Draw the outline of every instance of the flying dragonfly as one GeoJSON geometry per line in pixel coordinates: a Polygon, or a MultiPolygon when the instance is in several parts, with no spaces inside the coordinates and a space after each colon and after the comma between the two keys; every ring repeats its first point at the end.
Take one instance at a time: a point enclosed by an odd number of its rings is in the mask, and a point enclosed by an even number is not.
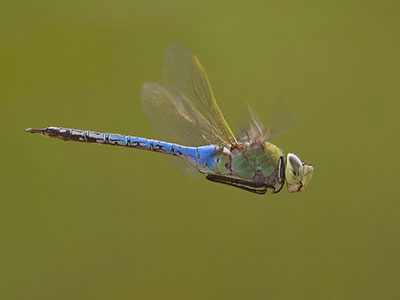
{"type": "Polygon", "coordinates": [[[40,133],[45,136],[57,138],[67,141],[75,141],[89,143],[105,144],[147,150],[171,155],[183,159],[193,168],[206,175],[205,178],[213,182],[224,184],[258,194],[265,194],[269,188],[274,193],[278,193],[286,183],[288,192],[292,193],[299,192],[305,188],[310,181],[313,173],[313,167],[309,164],[300,160],[295,154],[289,153],[285,156],[283,151],[269,141],[269,131],[265,131],[263,125],[253,116],[246,129],[236,137],[225,119],[216,101],[209,81],[205,71],[197,57],[184,47],[180,46],[169,46],[166,51],[163,76],[164,82],[145,82],[141,89],[141,100],[143,109],[149,119],[163,139],[170,139],[170,142],[125,135],[57,127],[49,127],[42,129],[27,128],[25,132],[34,133],[40,133]]]}

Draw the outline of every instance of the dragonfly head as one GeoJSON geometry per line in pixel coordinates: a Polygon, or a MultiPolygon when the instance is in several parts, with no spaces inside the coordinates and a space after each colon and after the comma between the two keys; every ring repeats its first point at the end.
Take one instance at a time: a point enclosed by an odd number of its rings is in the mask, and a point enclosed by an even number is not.
{"type": "Polygon", "coordinates": [[[285,177],[288,191],[291,193],[299,192],[303,190],[310,181],[313,173],[313,167],[310,165],[301,161],[296,155],[289,153],[287,155],[285,171],[285,177]]]}

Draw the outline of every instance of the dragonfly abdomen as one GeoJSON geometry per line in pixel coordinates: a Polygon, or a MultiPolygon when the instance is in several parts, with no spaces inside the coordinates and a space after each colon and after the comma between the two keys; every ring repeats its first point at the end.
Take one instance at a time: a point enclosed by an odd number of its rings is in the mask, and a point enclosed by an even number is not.
{"type": "Polygon", "coordinates": [[[211,170],[215,168],[214,154],[217,146],[211,145],[196,147],[190,147],[162,141],[132,136],[118,134],[98,132],[85,130],[57,127],[48,127],[43,129],[26,129],[27,132],[34,133],[40,133],[46,136],[61,139],[65,141],[75,141],[79,142],[103,144],[128,147],[158,152],[179,157],[186,160],[192,165],[200,170],[200,171],[211,170]]]}

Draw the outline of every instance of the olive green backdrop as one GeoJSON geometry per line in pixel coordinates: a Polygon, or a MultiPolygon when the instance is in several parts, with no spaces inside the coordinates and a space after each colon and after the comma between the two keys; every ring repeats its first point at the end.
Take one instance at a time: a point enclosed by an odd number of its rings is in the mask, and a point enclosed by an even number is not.
{"type": "Polygon", "coordinates": [[[0,299],[400,299],[400,208],[398,192],[399,164],[397,156],[399,144],[399,28],[399,5],[394,1],[133,1],[24,1],[3,3],[0,14],[1,184],[0,217],[0,299]],[[141,82],[160,79],[165,46],[172,43],[185,45],[197,54],[207,70],[222,111],[231,125],[241,124],[244,102],[248,103],[265,119],[269,104],[283,98],[298,122],[294,130],[273,140],[279,147],[313,163],[316,171],[310,184],[302,193],[259,196],[201,179],[193,180],[180,173],[162,155],[129,149],[64,142],[23,133],[26,127],[63,126],[152,137],[152,130],[142,113],[139,97],[141,82]]]}

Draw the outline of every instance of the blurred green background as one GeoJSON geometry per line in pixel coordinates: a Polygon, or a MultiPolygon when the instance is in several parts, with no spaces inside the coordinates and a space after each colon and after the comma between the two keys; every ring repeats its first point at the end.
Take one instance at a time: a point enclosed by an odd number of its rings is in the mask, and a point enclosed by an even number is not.
{"type": "Polygon", "coordinates": [[[3,3],[0,18],[1,177],[0,228],[0,300],[20,299],[400,299],[400,208],[397,186],[398,174],[400,71],[399,4],[395,1],[148,1],[19,1],[3,3]],[[298,121],[298,127],[274,140],[279,147],[313,163],[316,171],[310,184],[302,193],[259,196],[203,180],[190,180],[180,173],[161,155],[128,149],[64,142],[23,133],[26,127],[62,126],[152,137],[152,131],[142,112],[139,98],[141,82],[160,79],[165,46],[172,43],[183,44],[197,54],[207,70],[222,111],[233,127],[240,122],[246,101],[264,118],[270,103],[283,97],[298,121]]]}

